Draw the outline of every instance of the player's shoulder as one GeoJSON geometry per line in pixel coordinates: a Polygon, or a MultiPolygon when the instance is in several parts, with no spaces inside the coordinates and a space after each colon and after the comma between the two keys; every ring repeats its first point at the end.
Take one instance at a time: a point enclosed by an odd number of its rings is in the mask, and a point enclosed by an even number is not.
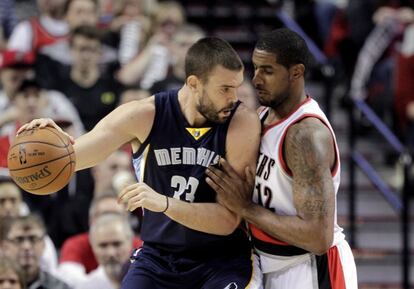
{"type": "Polygon", "coordinates": [[[155,113],[155,100],[154,96],[149,96],[151,97],[143,98],[145,99],[131,101],[121,105],[117,108],[121,111],[126,114],[130,113],[134,115],[138,113],[140,115],[147,113],[148,114],[155,113]]]}
{"type": "Polygon", "coordinates": [[[324,146],[330,144],[332,141],[332,134],[330,130],[320,119],[313,117],[303,118],[301,121],[295,123],[288,128],[286,133],[285,146],[293,148],[297,147],[302,148],[308,148],[319,145],[324,146]]]}
{"type": "Polygon", "coordinates": [[[255,110],[252,109],[248,107],[242,103],[240,103],[233,116],[231,123],[232,126],[236,126],[237,127],[241,126],[245,128],[250,128],[256,130],[260,130],[260,121],[258,115],[255,110]]]}
{"type": "Polygon", "coordinates": [[[330,135],[330,131],[328,127],[322,122],[322,120],[316,117],[306,117],[290,126],[288,129],[287,134],[293,134],[291,133],[297,134],[301,136],[311,136],[317,134],[317,135],[321,135],[325,134],[330,135]]]}

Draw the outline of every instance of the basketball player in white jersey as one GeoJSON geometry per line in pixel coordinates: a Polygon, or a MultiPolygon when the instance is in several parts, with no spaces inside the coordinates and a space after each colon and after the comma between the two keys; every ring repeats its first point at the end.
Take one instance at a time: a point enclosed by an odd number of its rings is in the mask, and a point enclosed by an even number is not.
{"type": "Polygon", "coordinates": [[[264,35],[258,42],[253,53],[254,75],[253,81],[262,107],[259,111],[262,124],[262,139],[255,180],[252,168],[246,168],[244,177],[240,177],[223,158],[220,163],[222,168],[210,167],[207,172],[207,182],[216,190],[218,201],[248,221],[254,246],[260,257],[266,289],[288,288],[293,289],[357,289],[356,268],[352,252],[337,222],[336,207],[336,197],[340,181],[340,162],[338,149],[334,133],[328,120],[314,99],[306,95],[304,75],[309,57],[309,52],[305,42],[298,34],[287,29],[279,29],[264,35]]]}

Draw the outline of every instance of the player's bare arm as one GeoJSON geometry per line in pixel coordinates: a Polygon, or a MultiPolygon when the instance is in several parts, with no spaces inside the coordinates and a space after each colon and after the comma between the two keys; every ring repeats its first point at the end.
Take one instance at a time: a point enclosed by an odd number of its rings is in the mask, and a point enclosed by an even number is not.
{"type": "Polygon", "coordinates": [[[324,253],[332,245],[334,214],[334,188],[331,173],[331,169],[335,161],[335,151],[332,136],[328,128],[316,119],[308,118],[290,128],[285,139],[285,157],[288,166],[293,174],[293,190],[294,202],[297,212],[297,216],[281,216],[253,202],[247,197],[252,192],[254,183],[253,172],[248,172],[245,180],[237,176],[229,164],[223,163],[222,171],[210,167],[208,175],[210,179],[209,184],[218,192],[221,202],[252,224],[274,237],[290,244],[318,254],[324,253]]]}
{"type": "MultiPolygon", "coordinates": [[[[154,98],[151,97],[143,100],[130,102],[120,106],[113,111],[104,118],[89,132],[83,135],[74,141],[72,137],[68,136],[74,144],[74,148],[76,157],[76,171],[94,166],[107,157],[121,146],[126,143],[133,141],[139,145],[148,135],[153,123],[155,113],[154,98]]],[[[34,127],[43,127],[50,126],[54,127],[63,133],[68,135],[50,119],[36,119],[31,122],[24,125],[19,129],[18,133],[24,130],[28,130],[34,127]]]]}
{"type": "Polygon", "coordinates": [[[288,131],[285,141],[285,159],[293,175],[293,190],[294,204],[297,211],[297,216],[280,216],[268,210],[255,205],[253,210],[246,210],[244,216],[247,220],[274,237],[293,245],[317,254],[324,254],[332,244],[333,236],[334,212],[335,208],[334,199],[334,188],[331,173],[331,169],[335,161],[335,150],[332,136],[328,128],[321,123],[318,119],[308,118],[292,126],[288,131]]]}

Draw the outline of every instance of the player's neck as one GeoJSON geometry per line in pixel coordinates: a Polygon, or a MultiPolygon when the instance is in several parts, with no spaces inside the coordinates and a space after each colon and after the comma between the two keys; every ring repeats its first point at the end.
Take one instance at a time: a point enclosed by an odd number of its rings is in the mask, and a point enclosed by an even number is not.
{"type": "Polygon", "coordinates": [[[307,97],[304,91],[301,92],[301,93],[294,96],[289,96],[281,103],[276,106],[271,108],[271,112],[266,122],[272,123],[276,121],[278,121],[285,118],[291,114],[295,109],[299,107],[301,103],[303,103],[307,97]]]}
{"type": "Polygon", "coordinates": [[[188,123],[191,127],[202,127],[207,122],[206,118],[201,115],[196,108],[196,103],[195,98],[191,93],[190,89],[185,85],[179,90],[178,95],[178,99],[181,111],[183,115],[186,119],[188,123]]]}

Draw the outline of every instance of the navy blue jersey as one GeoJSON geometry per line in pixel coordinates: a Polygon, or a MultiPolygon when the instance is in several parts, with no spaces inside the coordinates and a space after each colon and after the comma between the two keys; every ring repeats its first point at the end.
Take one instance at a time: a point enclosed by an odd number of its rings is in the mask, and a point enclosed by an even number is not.
{"type": "MultiPolygon", "coordinates": [[[[225,157],[226,136],[229,124],[234,112],[224,124],[209,124],[208,127],[198,128],[189,127],[188,123],[180,109],[177,90],[155,94],[155,117],[153,126],[148,137],[134,155],[133,163],[138,180],[144,182],[156,191],[161,194],[188,202],[216,202],[216,193],[205,181],[205,170],[211,164],[217,163],[220,157],[225,157]]],[[[229,236],[222,236],[205,233],[188,228],[172,220],[164,214],[145,210],[141,230],[141,237],[146,243],[170,252],[199,251],[198,249],[221,249],[232,248],[247,244],[247,238],[244,232],[239,229],[229,236]]]]}

